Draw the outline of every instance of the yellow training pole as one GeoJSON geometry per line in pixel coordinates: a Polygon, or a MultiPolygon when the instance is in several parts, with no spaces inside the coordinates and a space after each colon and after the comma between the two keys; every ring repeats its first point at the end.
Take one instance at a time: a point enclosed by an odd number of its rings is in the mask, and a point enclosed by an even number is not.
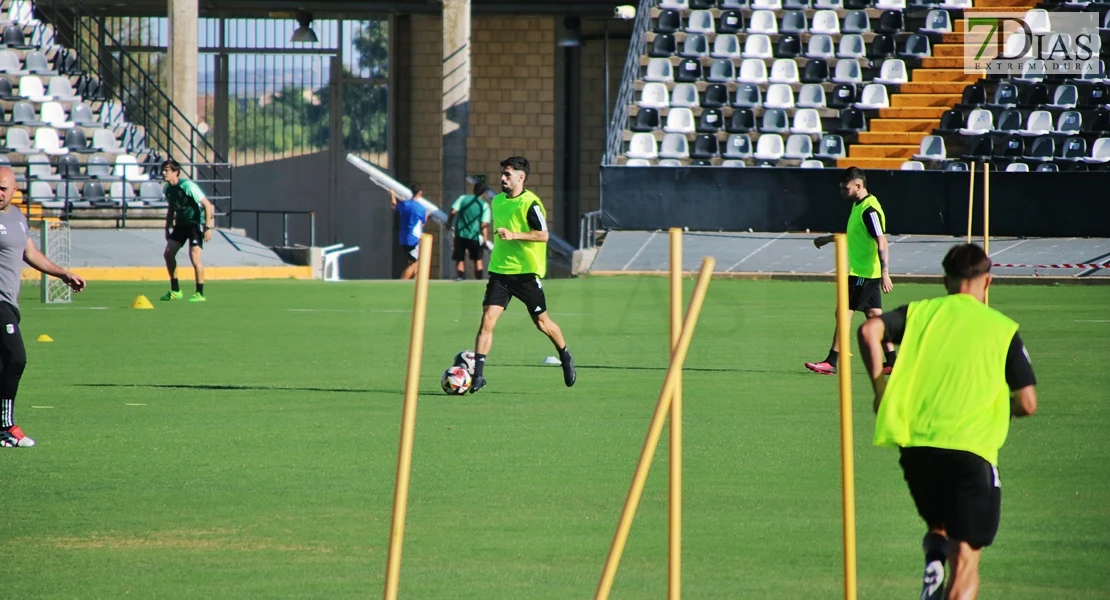
{"type": "Polygon", "coordinates": [[[975,161],[970,163],[969,193],[968,197],[967,228],[967,243],[971,245],[972,241],[973,207],[975,183],[975,169],[976,165],[975,161]]]}
{"type": "Polygon", "coordinates": [[[670,360],[663,386],[658,397],[657,404],[620,518],[595,596],[595,600],[606,600],[610,593],[619,563],[643,489],[670,405],[678,383],[676,375],[682,368],[697,322],[716,261],[711,257],[705,257],[686,314],[678,344],[670,360]]]}
{"type": "Polygon", "coordinates": [[[855,600],[857,593],[856,562],[856,543],[852,403],[850,364],[850,342],[851,312],[848,307],[848,274],[847,237],[843,234],[835,234],[836,248],[837,329],[841,358],[838,364],[837,373],[839,378],[840,390],[841,451],[842,473],[843,535],[844,567],[844,600],[855,600]]]}
{"type": "MultiPolygon", "coordinates": [[[[668,600],[679,600],[681,596],[681,552],[682,506],[682,370],[674,373],[677,382],[672,396],[670,412],[669,506],[668,553],[668,600]]],[[[683,294],[682,289],[682,229],[673,228],[669,230],[670,238],[670,349],[672,357],[677,348],[682,329],[683,294]]]]}
{"type": "MultiPolygon", "coordinates": [[[[984,195],[983,217],[984,221],[983,228],[983,251],[989,256],[989,249],[990,235],[989,231],[990,221],[990,198],[989,169],[984,167],[984,187],[983,191],[984,195]]],[[[989,287],[984,293],[984,303],[989,306],[989,287]]]]}
{"type": "Polygon", "coordinates": [[[415,288],[413,314],[410,335],[410,343],[404,393],[404,398],[391,530],[390,534],[384,595],[385,600],[397,600],[402,551],[409,487],[416,413],[426,317],[428,285],[432,252],[432,236],[424,233],[420,238],[418,265],[415,288]]]}

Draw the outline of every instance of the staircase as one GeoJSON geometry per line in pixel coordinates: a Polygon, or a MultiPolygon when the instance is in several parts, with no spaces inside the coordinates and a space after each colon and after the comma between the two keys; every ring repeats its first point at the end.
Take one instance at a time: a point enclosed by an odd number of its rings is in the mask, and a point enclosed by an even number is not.
{"type": "MultiPolygon", "coordinates": [[[[848,157],[838,160],[838,167],[854,166],[870,169],[898,169],[918,151],[921,140],[937,128],[942,114],[960,102],[963,90],[983,77],[981,73],[963,73],[964,37],[963,19],[953,14],[953,32],[939,36],[940,41],[932,46],[932,57],[921,60],[920,66],[912,71],[911,81],[900,86],[898,92],[891,94],[890,108],[878,110],[878,118],[869,120],[869,130],[859,134],[858,142],[850,146],[848,157]]],[[[1036,6],[1035,0],[976,0],[974,8],[985,11],[1022,13],[1036,6]]]]}

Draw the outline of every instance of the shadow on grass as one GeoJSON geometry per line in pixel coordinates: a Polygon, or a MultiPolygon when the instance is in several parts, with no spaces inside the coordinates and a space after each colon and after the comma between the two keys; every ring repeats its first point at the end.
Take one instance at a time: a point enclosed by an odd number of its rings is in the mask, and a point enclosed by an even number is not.
{"type": "MultiPolygon", "coordinates": [[[[388,390],[378,389],[350,388],[298,387],[291,387],[260,385],[219,384],[130,384],[108,383],[87,383],[85,384],[74,384],[79,387],[136,388],[171,389],[199,390],[204,391],[261,391],[294,392],[345,393],[370,394],[402,395],[402,389],[392,389],[388,390]]],[[[421,390],[419,395],[436,395],[443,394],[439,389],[433,390],[421,390]]],[[[491,394],[508,393],[491,390],[482,390],[483,394],[487,393],[491,394]]]]}

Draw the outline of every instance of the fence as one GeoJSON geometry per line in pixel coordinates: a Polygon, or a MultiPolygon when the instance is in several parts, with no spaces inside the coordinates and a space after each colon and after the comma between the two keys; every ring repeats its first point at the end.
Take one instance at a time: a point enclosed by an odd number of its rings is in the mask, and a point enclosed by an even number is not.
{"type": "Polygon", "coordinates": [[[646,35],[651,19],[651,10],[655,3],[651,0],[639,0],[628,52],[614,109],[607,127],[607,144],[602,165],[616,164],[617,157],[621,154],[623,143],[623,133],[627,125],[630,112],[629,108],[633,101],[635,82],[640,76],[640,60],[646,49],[646,35]]]}
{"type": "Polygon", "coordinates": [[[254,231],[247,230],[248,235],[252,237],[260,243],[267,244],[263,239],[262,215],[281,215],[281,246],[290,246],[290,216],[299,217],[307,217],[308,225],[307,246],[316,247],[316,216],[314,211],[282,210],[265,210],[237,209],[230,212],[230,222],[232,227],[236,226],[235,214],[244,215],[254,214],[254,231]]]}

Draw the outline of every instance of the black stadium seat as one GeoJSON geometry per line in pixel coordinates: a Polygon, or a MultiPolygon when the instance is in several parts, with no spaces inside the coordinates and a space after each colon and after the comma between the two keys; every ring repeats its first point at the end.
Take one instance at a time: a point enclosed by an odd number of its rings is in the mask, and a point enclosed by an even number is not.
{"type": "Polygon", "coordinates": [[[1002,157],[1015,160],[1023,158],[1025,154],[1025,141],[1023,137],[1019,135],[1011,135],[1006,138],[1001,145],[1001,150],[998,155],[1002,157]]]}
{"type": "Polygon", "coordinates": [[[703,78],[703,73],[700,61],[691,58],[681,61],[674,71],[674,78],[676,82],[697,82],[703,78]]]}
{"type": "Polygon", "coordinates": [[[777,58],[794,58],[800,55],[802,51],[801,41],[798,35],[789,34],[781,36],[776,46],[774,54],[777,58]]]}
{"type": "Polygon", "coordinates": [[[1076,162],[1087,156],[1087,144],[1085,138],[1074,136],[1066,139],[1060,146],[1056,155],[1056,159],[1071,162],[1076,162]]]}
{"type": "Polygon", "coordinates": [[[649,50],[649,56],[656,57],[669,57],[675,54],[676,48],[676,44],[674,36],[670,34],[657,34],[654,39],[649,50]]]}
{"type": "Polygon", "coordinates": [[[658,110],[654,108],[640,108],[631,125],[631,130],[637,132],[650,132],[659,128],[660,124],[660,120],[658,110]]]}
{"type": "Polygon", "coordinates": [[[1055,154],[1055,142],[1053,138],[1048,136],[1034,138],[1032,143],[1027,149],[1026,158],[1033,160],[1051,161],[1055,154]]]}
{"type": "Polygon", "coordinates": [[[990,160],[994,152],[994,146],[992,138],[986,135],[978,137],[974,145],[969,153],[962,157],[970,161],[985,162],[990,160]]]}
{"type": "Polygon", "coordinates": [[[702,95],[701,104],[702,108],[720,108],[726,106],[728,103],[729,96],[727,88],[724,84],[709,84],[702,95]]]}
{"type": "Polygon", "coordinates": [[[716,29],[718,33],[727,34],[731,34],[742,33],[744,29],[744,20],[740,11],[734,10],[725,10],[720,13],[716,23],[716,29]]]}
{"type": "Polygon", "coordinates": [[[726,128],[729,133],[747,133],[757,131],[757,127],[754,112],[750,109],[735,109],[729,121],[726,128]]]}
{"type": "Polygon", "coordinates": [[[855,133],[867,130],[866,116],[862,110],[854,108],[849,108],[842,111],[840,115],[840,127],[835,130],[839,133],[855,133]]]}
{"type": "Polygon", "coordinates": [[[811,59],[805,65],[800,78],[803,83],[823,83],[829,80],[829,67],[827,61],[819,59],[811,59]]]}
{"type": "Polygon", "coordinates": [[[892,35],[879,34],[874,37],[868,49],[867,56],[873,59],[880,59],[895,56],[896,52],[895,39],[892,35]]]}
{"type": "Polygon", "coordinates": [[[941,117],[939,126],[936,130],[937,134],[950,133],[955,133],[961,128],[965,127],[966,123],[962,112],[955,110],[948,110],[941,117]]]}
{"type": "Polygon", "coordinates": [[[699,133],[707,133],[714,134],[720,131],[723,125],[723,116],[720,109],[713,108],[709,108],[702,111],[696,124],[696,131],[699,133]]]}
{"type": "Polygon", "coordinates": [[[835,86],[827,98],[827,107],[835,109],[842,109],[850,107],[857,99],[856,87],[852,84],[840,84],[835,86]]]}
{"type": "Polygon", "coordinates": [[[716,136],[711,134],[699,134],[695,139],[691,152],[691,158],[711,158],[718,157],[720,153],[718,141],[716,136]]]}
{"type": "Polygon", "coordinates": [[[668,34],[673,33],[682,29],[680,13],[674,10],[662,10],[657,18],[654,30],[658,33],[664,33],[668,34]]]}
{"type": "Polygon", "coordinates": [[[902,11],[898,10],[886,10],[881,15],[876,26],[874,28],[874,32],[882,34],[894,34],[900,32],[904,29],[904,24],[902,11]]]}

